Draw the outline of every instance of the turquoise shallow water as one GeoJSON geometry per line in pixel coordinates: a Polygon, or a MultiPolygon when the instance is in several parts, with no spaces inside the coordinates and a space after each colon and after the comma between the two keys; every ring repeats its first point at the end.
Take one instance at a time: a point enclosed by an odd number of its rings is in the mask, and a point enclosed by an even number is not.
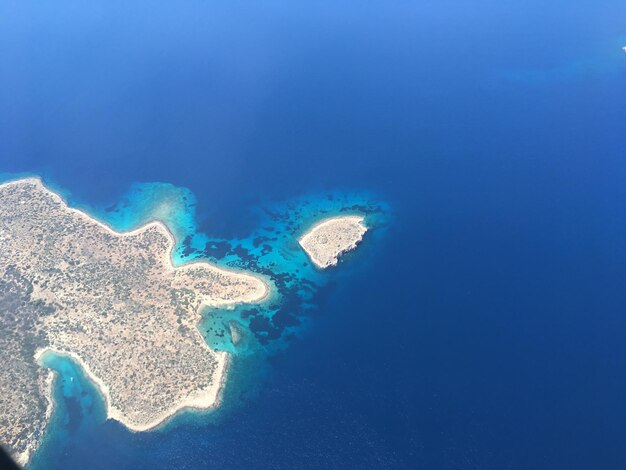
{"type": "Polygon", "coordinates": [[[44,439],[39,449],[32,457],[29,468],[48,468],[50,464],[50,456],[62,449],[66,440],[75,435],[83,433],[88,427],[102,425],[106,419],[106,412],[103,399],[95,385],[87,378],[81,368],[70,359],[66,357],[52,353],[46,353],[41,357],[39,362],[42,366],[50,369],[54,373],[53,386],[53,393],[54,407],[44,439]]]}
{"type": "Polygon", "coordinates": [[[266,241],[255,247],[253,233],[268,237],[263,209],[308,200],[325,205],[328,192],[351,199],[362,188],[390,203],[394,214],[386,228],[372,231],[338,269],[322,273],[286,263],[282,305],[294,308],[279,313],[268,303],[238,326],[249,334],[234,346],[227,335],[233,312],[206,312],[204,331],[212,345],[237,352],[222,408],[210,414],[185,413],[155,433],[131,433],[113,421],[87,425],[63,439],[56,451],[42,452],[49,467],[60,469],[374,469],[616,469],[626,469],[626,214],[626,87],[626,2],[619,0],[566,2],[481,0],[353,1],[122,1],[110,0],[37,2],[5,0],[0,7],[0,171],[43,173],[77,204],[129,228],[135,223],[132,212],[113,213],[133,183],[156,181],[190,189],[197,198],[194,219],[182,211],[180,260],[204,256],[239,265],[283,261],[292,251],[286,243],[259,257],[266,241]]]}
{"type": "MultiPolygon", "coordinates": [[[[244,238],[224,239],[198,231],[195,215],[197,202],[191,191],[164,183],[134,184],[129,192],[116,203],[94,211],[95,216],[121,231],[134,229],[151,220],[160,220],[170,228],[177,241],[172,257],[175,264],[204,259],[232,268],[248,270],[263,276],[272,287],[270,297],[259,306],[241,305],[231,309],[206,309],[200,329],[210,346],[239,355],[254,353],[261,349],[271,351],[283,347],[293,335],[297,336],[306,330],[307,311],[316,308],[315,296],[333,277],[333,270],[322,272],[313,265],[296,241],[300,235],[319,220],[337,215],[362,214],[369,229],[366,238],[381,237],[388,222],[389,208],[372,194],[330,192],[305,196],[291,200],[264,204],[253,209],[254,217],[258,225],[257,229],[244,238]],[[240,342],[236,347],[231,338],[231,327],[239,332],[240,342]]],[[[351,252],[344,260],[359,255],[351,252]]]]}
{"type": "MultiPolygon", "coordinates": [[[[176,266],[194,260],[209,260],[221,266],[249,271],[262,276],[271,285],[271,294],[261,304],[244,304],[223,308],[204,308],[198,329],[213,349],[230,352],[231,364],[220,410],[183,412],[159,428],[159,433],[175,428],[181,424],[216,422],[239,406],[229,395],[252,397],[263,383],[268,360],[275,354],[287,351],[291,342],[306,334],[315,314],[319,298],[328,284],[339,280],[338,274],[343,263],[355,263],[383,237],[389,220],[390,208],[371,194],[330,192],[305,196],[293,200],[269,203],[254,209],[259,227],[245,238],[230,239],[215,237],[199,231],[196,221],[196,199],[191,191],[165,183],[137,183],[118,201],[112,204],[94,207],[75,199],[71,194],[53,184],[49,185],[66,199],[72,207],[77,207],[120,231],[130,231],[154,220],[165,223],[177,241],[171,258],[176,266]],[[343,256],[338,267],[322,270],[314,267],[296,239],[311,226],[324,218],[350,214],[364,214],[368,232],[356,250],[343,256]]],[[[71,358],[48,353],[41,360],[41,364],[55,372],[54,387],[54,411],[43,444],[33,457],[30,469],[47,468],[62,452],[67,442],[105,424],[106,414],[102,397],[71,358]]],[[[4,175],[3,180],[15,179],[17,175],[4,175]]]]}

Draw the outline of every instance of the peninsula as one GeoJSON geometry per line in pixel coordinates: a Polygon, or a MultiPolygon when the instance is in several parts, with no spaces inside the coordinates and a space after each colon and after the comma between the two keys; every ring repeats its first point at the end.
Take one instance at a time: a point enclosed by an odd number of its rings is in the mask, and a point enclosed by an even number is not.
{"type": "Polygon", "coordinates": [[[362,239],[367,230],[364,224],[364,217],[357,215],[334,217],[323,220],[312,227],[303,235],[298,239],[299,243],[315,265],[320,268],[324,269],[337,264],[340,255],[355,248],[362,239]]]}
{"type": "Polygon", "coordinates": [[[132,232],[120,233],[67,204],[60,196],[46,188],[39,179],[29,178],[0,184],[0,360],[4,365],[0,371],[0,441],[19,462],[24,464],[40,441],[51,412],[51,371],[40,366],[37,358],[49,351],[72,357],[99,388],[105,399],[108,417],[119,421],[132,430],[146,430],[158,425],[185,407],[208,408],[216,404],[227,367],[227,354],[210,349],[197,329],[201,307],[261,301],[270,290],[261,278],[239,271],[229,270],[204,262],[196,262],[177,267],[172,264],[173,237],[163,223],[152,222],[132,232]]]}

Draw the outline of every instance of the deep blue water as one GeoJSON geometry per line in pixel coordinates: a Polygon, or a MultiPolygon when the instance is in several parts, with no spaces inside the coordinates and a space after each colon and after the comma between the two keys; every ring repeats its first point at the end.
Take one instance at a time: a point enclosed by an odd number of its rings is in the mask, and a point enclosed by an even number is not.
{"type": "MultiPolygon", "coordinates": [[[[0,6],[0,173],[37,172],[87,206],[108,208],[136,182],[168,182],[195,194],[198,230],[212,237],[241,240],[259,228],[261,219],[254,209],[329,193],[353,194],[364,189],[389,206],[390,218],[383,236],[368,238],[356,254],[327,276],[305,332],[282,351],[243,360],[226,392],[227,409],[209,416],[186,416],[157,433],[130,434],[117,423],[98,420],[98,409],[67,391],[66,424],[41,468],[225,468],[626,469],[626,97],[626,3],[618,0],[566,2],[513,1],[233,2],[64,2],[1,2],[0,6]]],[[[81,386],[80,373],[66,366],[64,376],[76,375],[76,386],[81,386]]]]}

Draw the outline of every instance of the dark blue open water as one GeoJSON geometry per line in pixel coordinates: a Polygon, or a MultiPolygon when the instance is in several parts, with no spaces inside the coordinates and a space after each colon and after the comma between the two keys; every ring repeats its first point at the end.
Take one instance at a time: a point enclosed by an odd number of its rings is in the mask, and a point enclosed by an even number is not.
{"type": "Polygon", "coordinates": [[[223,410],[208,416],[185,415],[157,433],[130,434],[115,422],[103,422],[100,401],[72,364],[57,364],[65,381],[57,380],[58,411],[47,443],[34,461],[37,468],[215,468],[626,469],[626,52],[626,5],[625,1],[398,1],[138,2],[65,0],[58,2],[5,1],[0,4],[0,172],[43,174],[47,181],[71,193],[72,201],[101,209],[115,202],[136,182],[166,182],[190,189],[197,199],[198,230],[212,237],[243,240],[262,225],[256,208],[330,194],[351,195],[363,189],[387,208],[388,223],[321,283],[306,328],[279,353],[251,354],[234,367],[223,410]]]}

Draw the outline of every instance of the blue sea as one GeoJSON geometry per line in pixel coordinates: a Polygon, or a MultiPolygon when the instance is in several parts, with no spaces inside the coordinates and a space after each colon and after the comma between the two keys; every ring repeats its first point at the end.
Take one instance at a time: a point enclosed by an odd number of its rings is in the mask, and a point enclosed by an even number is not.
{"type": "Polygon", "coordinates": [[[153,432],[131,433],[116,421],[106,421],[102,398],[76,365],[63,357],[45,356],[44,364],[56,371],[55,410],[46,438],[31,462],[31,469],[521,469],[626,469],[626,51],[626,1],[399,0],[349,1],[123,1],[113,0],[40,2],[7,0],[0,3],[0,171],[3,179],[35,173],[75,205],[125,231],[154,217],[165,220],[177,236],[176,263],[201,258],[271,276],[283,299],[268,306],[206,311],[200,330],[212,346],[234,355],[221,407],[214,412],[185,412],[153,432]],[[358,249],[329,271],[315,270],[293,240],[314,220],[343,213],[365,213],[371,229],[358,249]],[[226,333],[232,325],[244,336],[235,346],[226,333]]]}

